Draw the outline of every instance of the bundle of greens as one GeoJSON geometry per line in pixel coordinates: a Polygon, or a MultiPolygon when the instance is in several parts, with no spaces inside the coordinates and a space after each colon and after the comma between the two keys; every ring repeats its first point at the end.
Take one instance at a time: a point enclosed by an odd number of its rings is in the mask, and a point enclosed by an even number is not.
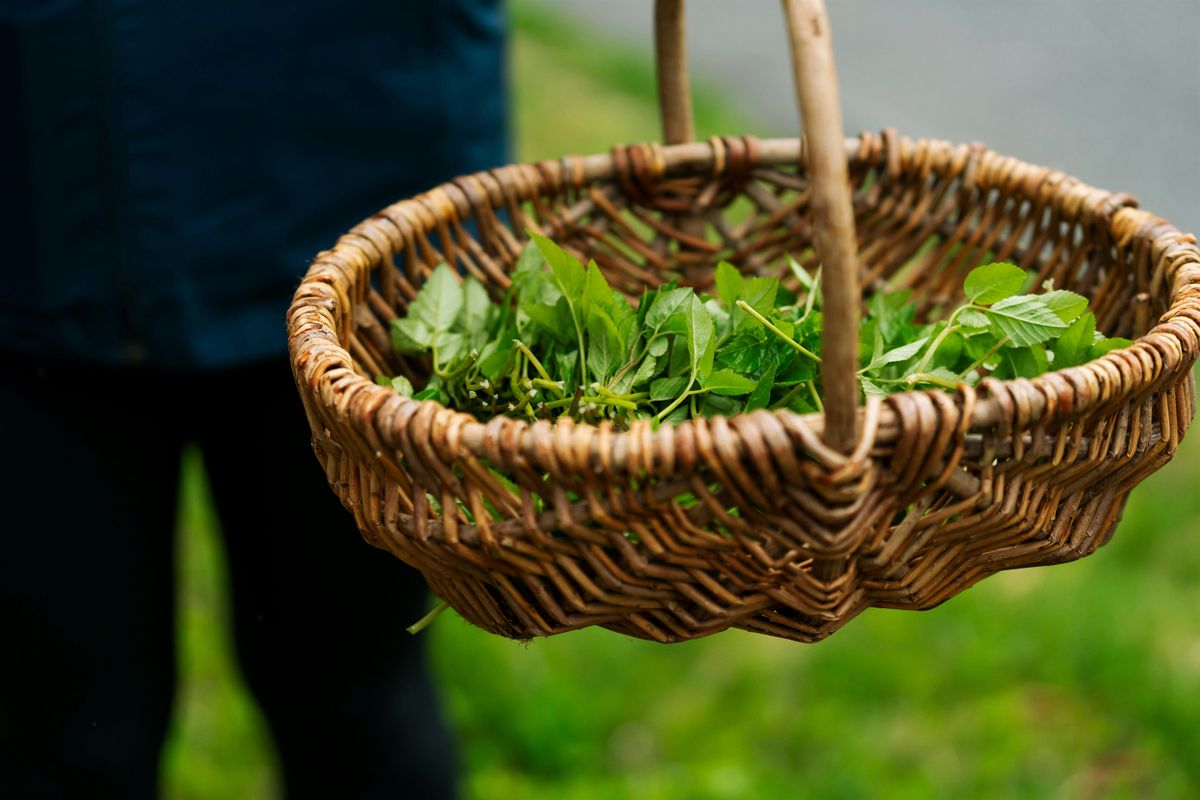
{"type": "MultiPolygon", "coordinates": [[[[535,234],[518,261],[507,294],[495,303],[481,283],[469,277],[461,282],[444,263],[434,270],[402,318],[392,321],[392,342],[399,355],[427,357],[431,373],[427,384],[416,392],[407,378],[380,376],[377,381],[415,399],[432,399],[483,418],[504,414],[533,419],[568,416],[588,423],[610,418],[617,426],[637,417],[672,423],[700,415],[727,415],[763,408],[787,408],[801,413],[821,410],[820,366],[822,325],[820,279],[788,260],[801,291],[793,292],[772,277],[747,277],[725,262],[717,267],[715,297],[671,284],[645,292],[635,306],[610,287],[594,262],[585,266],[546,237],[535,234]]],[[[999,378],[1032,377],[1050,369],[1078,365],[1130,342],[1102,336],[1083,296],[1047,286],[1042,294],[1020,294],[1030,281],[1028,273],[1009,263],[992,263],[973,270],[964,281],[964,303],[939,322],[919,323],[908,291],[874,293],[867,304],[860,329],[860,384],[867,395],[883,395],[914,388],[954,389],[959,383],[973,384],[988,374],[999,378]]]]}

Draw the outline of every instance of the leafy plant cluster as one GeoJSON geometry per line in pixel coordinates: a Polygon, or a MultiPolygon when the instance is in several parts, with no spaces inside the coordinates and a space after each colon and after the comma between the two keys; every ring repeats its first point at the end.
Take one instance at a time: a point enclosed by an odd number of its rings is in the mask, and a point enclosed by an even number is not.
{"type": "MultiPolygon", "coordinates": [[[[497,303],[475,278],[458,279],[444,263],[434,270],[402,318],[392,321],[392,344],[400,355],[427,357],[432,375],[419,392],[403,377],[377,379],[405,395],[434,400],[481,417],[505,414],[532,419],[567,417],[593,422],[608,418],[619,424],[638,417],[673,423],[700,415],[727,415],[763,408],[787,408],[801,413],[821,410],[820,362],[823,325],[819,271],[814,277],[788,259],[801,291],[793,293],[775,277],[744,276],[727,262],[717,266],[715,296],[670,284],[646,291],[635,305],[609,286],[594,261],[585,266],[549,239],[532,233],[532,241],[519,257],[508,292],[497,303]]],[[[1048,286],[1043,294],[1020,294],[1029,282],[1028,273],[1009,263],[992,263],[973,270],[964,281],[964,302],[937,323],[919,323],[908,291],[875,293],[867,303],[860,331],[860,385],[866,395],[883,395],[915,388],[953,389],[960,383],[974,383],[984,376],[1032,377],[1051,369],[1081,364],[1130,342],[1100,335],[1085,297],[1048,286]]]]}

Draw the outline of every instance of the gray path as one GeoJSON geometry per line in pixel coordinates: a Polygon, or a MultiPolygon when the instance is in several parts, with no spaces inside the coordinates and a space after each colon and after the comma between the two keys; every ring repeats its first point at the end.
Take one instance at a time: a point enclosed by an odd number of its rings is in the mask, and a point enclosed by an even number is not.
{"type": "MultiPolygon", "coordinates": [[[[904,134],[962,141],[981,140],[996,149],[1028,161],[1058,167],[1096,186],[1133,193],[1143,205],[1187,231],[1200,230],[1200,0],[829,0],[847,130],[851,133],[894,125],[904,134]]],[[[689,0],[689,57],[698,76],[729,91],[762,126],[761,134],[785,134],[797,128],[780,7],[776,0],[689,0]]],[[[544,0],[610,35],[650,46],[652,0],[544,0]]]]}

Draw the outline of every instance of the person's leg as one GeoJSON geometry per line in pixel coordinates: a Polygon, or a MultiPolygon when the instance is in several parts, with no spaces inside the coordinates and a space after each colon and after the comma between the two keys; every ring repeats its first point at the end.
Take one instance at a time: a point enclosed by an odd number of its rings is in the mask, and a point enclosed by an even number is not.
{"type": "Polygon", "coordinates": [[[366,545],[358,536],[353,520],[329,488],[309,444],[310,433],[285,361],[223,372],[205,383],[200,440],[229,555],[234,597],[236,640],[246,678],[266,713],[280,752],[288,798],[440,798],[454,796],[455,757],[425,657],[424,637],[409,635],[404,628],[425,614],[428,592],[420,575],[389,554],[366,545]]]}
{"type": "Polygon", "coordinates": [[[0,389],[0,446],[4,455],[0,492],[4,516],[0,565],[0,625],[4,641],[0,665],[0,797],[153,798],[157,792],[158,760],[174,694],[173,623],[173,539],[180,442],[155,416],[148,394],[161,391],[161,384],[145,373],[60,365],[38,365],[6,358],[0,389]]]}

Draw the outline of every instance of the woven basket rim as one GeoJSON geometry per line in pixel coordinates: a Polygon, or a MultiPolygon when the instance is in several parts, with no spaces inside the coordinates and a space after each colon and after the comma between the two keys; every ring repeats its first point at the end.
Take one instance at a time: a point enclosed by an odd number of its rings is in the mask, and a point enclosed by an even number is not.
{"type": "MultiPolygon", "coordinates": [[[[821,460],[832,466],[861,460],[878,431],[898,428],[907,396],[936,394],[954,403],[968,431],[1005,424],[1013,409],[1000,396],[1006,388],[1019,386],[1031,405],[1021,413],[1032,424],[1050,424],[1120,400],[1130,394],[1170,380],[1175,374],[1158,368],[1170,359],[1163,349],[1186,352],[1200,322],[1200,253],[1194,236],[1137,207],[1132,196],[1096,189],[1062,172],[1026,163],[975,144],[954,144],[943,140],[898,138],[890,129],[881,137],[867,132],[845,140],[847,157],[861,159],[891,138],[894,146],[885,167],[890,175],[928,172],[953,161],[975,158],[973,179],[981,190],[1005,187],[1029,201],[1051,204],[1066,223],[1085,219],[1104,224],[1114,243],[1143,239],[1157,256],[1170,258],[1164,279],[1170,281],[1168,309],[1131,346],[1078,366],[1051,371],[1032,379],[987,380],[952,394],[928,390],[901,392],[859,408],[862,436],[857,450],[847,456],[826,448],[820,440],[824,417],[818,413],[800,414],[784,409],[737,414],[725,420],[772,418],[787,431],[809,431],[804,438],[821,460]],[[1099,397],[1082,391],[1091,402],[1074,403],[1079,385],[1120,385],[1107,376],[1132,370],[1151,378],[1099,397]]],[[[380,434],[419,415],[442,421],[451,453],[464,446],[474,457],[495,462],[502,451],[517,454],[508,459],[545,466],[547,444],[564,436],[589,443],[577,466],[591,465],[590,472],[650,473],[655,465],[630,461],[625,454],[662,452],[696,425],[710,425],[721,418],[690,420],[652,430],[649,421],[637,420],[624,430],[613,430],[608,420],[595,425],[566,419],[530,421],[501,416],[485,421],[430,400],[416,401],[359,374],[333,326],[322,317],[317,330],[298,312],[318,306],[329,315],[328,300],[308,299],[303,291],[310,282],[329,284],[322,271],[332,268],[345,274],[357,263],[360,280],[368,271],[361,258],[362,245],[379,246],[362,232],[384,219],[394,224],[400,213],[415,205],[431,231],[439,214],[469,217],[471,198],[483,191],[491,204],[532,199],[550,183],[553,189],[576,188],[615,178],[612,153],[507,165],[457,178],[417,195],[397,201],[356,226],[315,259],[298,288],[288,314],[289,356],[298,383],[312,362],[321,361],[320,372],[308,380],[319,403],[332,396],[316,390],[318,384],[340,383],[338,392],[365,413],[349,413],[353,420],[378,421],[380,434]],[[516,448],[497,448],[497,437],[520,440],[516,448]]],[[[724,139],[714,137],[708,141],[675,145],[641,144],[664,174],[722,174],[724,139]]],[[[807,158],[805,141],[797,138],[757,139],[742,136],[757,148],[756,166],[792,165],[807,158]]],[[[729,457],[745,456],[745,444],[735,428],[729,457]]],[[[339,291],[339,300],[350,302],[350,296],[339,291]]]]}

